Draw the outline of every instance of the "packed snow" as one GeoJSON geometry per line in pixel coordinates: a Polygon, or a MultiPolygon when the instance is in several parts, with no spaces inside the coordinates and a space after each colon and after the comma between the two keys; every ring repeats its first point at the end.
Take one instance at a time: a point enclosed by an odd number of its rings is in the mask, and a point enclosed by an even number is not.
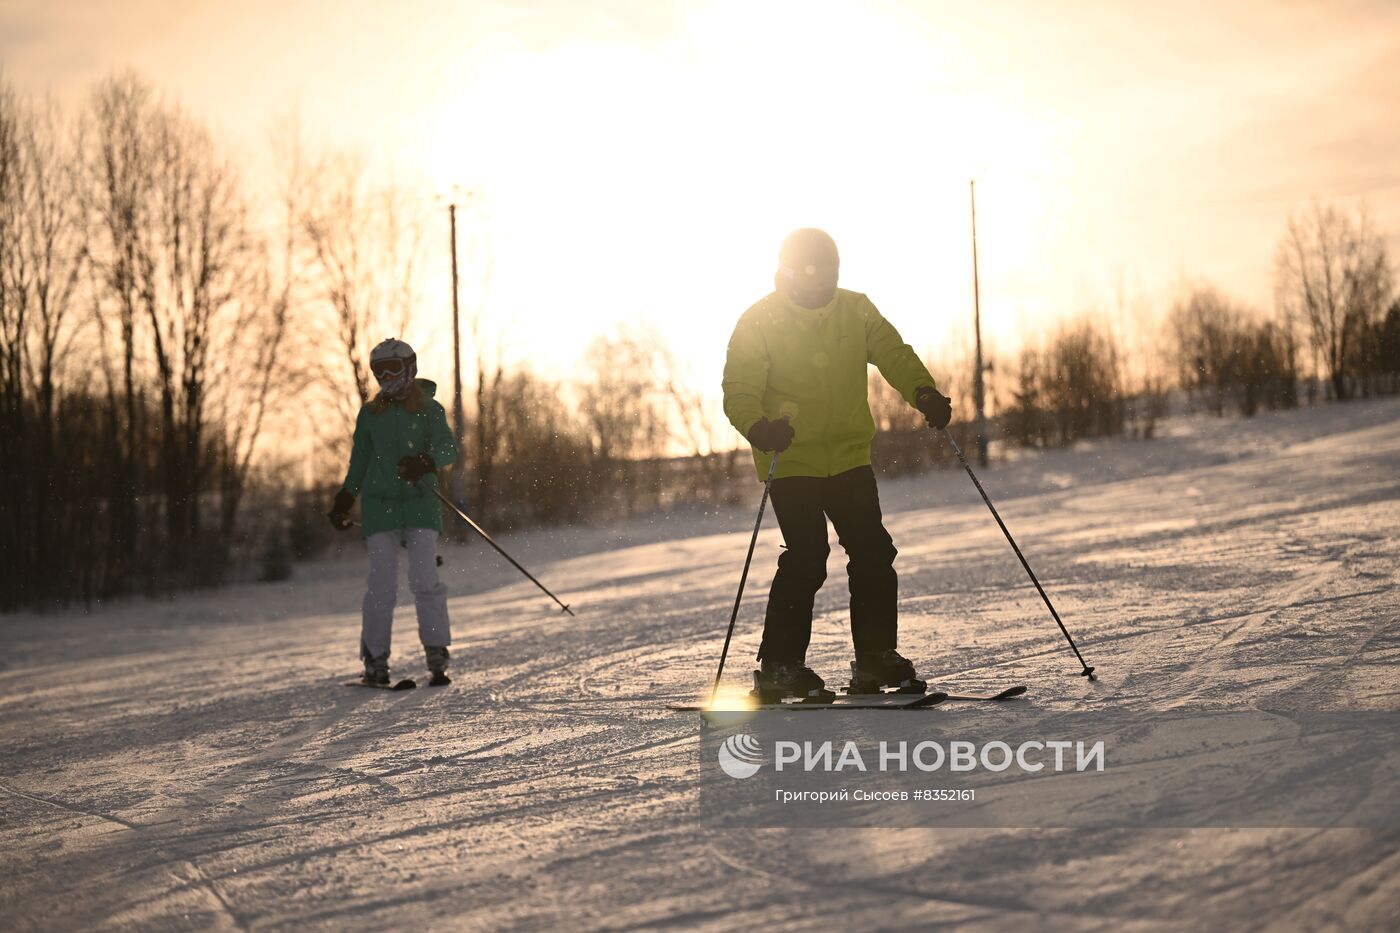
{"type": "MultiPolygon", "coordinates": [[[[352,539],[339,555],[297,568],[294,580],[62,614],[4,616],[0,712],[0,914],[7,929],[410,929],[927,929],[1392,929],[1400,910],[1400,830],[1047,830],[708,829],[696,805],[698,717],[666,709],[703,694],[712,678],[761,488],[750,505],[593,528],[536,529],[501,541],[578,613],[571,620],[485,546],[443,547],[456,638],[452,687],[396,693],[342,687],[355,673],[364,552],[352,539]]],[[[1400,400],[1387,399],[1267,415],[1249,420],[1173,417],[1155,440],[1099,442],[1002,460],[979,474],[1100,680],[1088,683],[965,474],[956,470],[881,482],[888,525],[900,550],[901,646],[936,686],[970,692],[1029,683],[1028,703],[1054,711],[1134,704],[1148,709],[1281,707],[1396,710],[1400,705],[1400,400]]],[[[850,656],[842,555],[837,547],[820,597],[809,664],[838,684],[850,656]]],[[[770,514],[760,540],[726,680],[738,690],[748,677],[779,539],[770,514]]],[[[399,605],[394,674],[422,674],[410,605],[399,605]]]]}

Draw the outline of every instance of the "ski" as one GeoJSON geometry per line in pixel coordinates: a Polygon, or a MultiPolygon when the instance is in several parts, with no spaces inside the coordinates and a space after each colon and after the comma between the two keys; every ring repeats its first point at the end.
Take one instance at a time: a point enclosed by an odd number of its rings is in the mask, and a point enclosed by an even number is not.
{"type": "Polygon", "coordinates": [[[369,688],[374,689],[398,691],[412,689],[416,688],[417,684],[415,680],[411,678],[405,678],[393,683],[387,684],[368,683],[362,680],[356,680],[348,682],[343,682],[345,686],[369,688]]]}
{"type": "MultiPolygon", "coordinates": [[[[907,710],[933,707],[947,699],[947,695],[936,691],[918,696],[912,700],[902,700],[894,702],[843,702],[839,699],[824,703],[810,703],[800,702],[758,704],[741,709],[712,709],[705,705],[691,704],[679,704],[668,707],[671,711],[700,712],[709,714],[744,713],[762,711],[879,710],[907,710]]],[[[888,694],[893,697],[899,694],[888,694]]]]}
{"type": "Polygon", "coordinates": [[[989,695],[969,695],[947,694],[945,698],[949,701],[987,701],[996,702],[1010,699],[1025,694],[1028,689],[1026,685],[1014,685],[998,693],[989,695]]]}
{"type": "MultiPolygon", "coordinates": [[[[982,695],[951,694],[940,691],[933,691],[910,700],[890,702],[876,702],[866,701],[844,702],[838,699],[828,703],[808,703],[800,702],[759,704],[742,709],[713,709],[699,704],[673,705],[668,708],[673,711],[712,713],[716,714],[782,710],[787,711],[803,711],[844,709],[905,710],[929,708],[948,702],[962,701],[979,702],[1000,702],[1025,694],[1029,688],[1025,685],[1014,685],[994,694],[982,695]]],[[[902,695],[893,692],[882,695],[886,697],[898,697],[902,695]]]]}

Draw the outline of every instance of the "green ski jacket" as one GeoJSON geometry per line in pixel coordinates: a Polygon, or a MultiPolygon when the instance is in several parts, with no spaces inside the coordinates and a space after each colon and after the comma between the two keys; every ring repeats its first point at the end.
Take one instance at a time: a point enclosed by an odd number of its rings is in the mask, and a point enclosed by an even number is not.
{"type": "Polygon", "coordinates": [[[392,402],[376,414],[371,403],[362,406],[357,418],[350,461],[343,488],[353,496],[362,495],[362,538],[380,532],[416,528],[442,530],[441,507],[431,488],[437,486],[437,474],[428,474],[413,487],[398,476],[398,463],[403,457],[422,452],[429,453],[439,469],[455,461],[459,454],[448,426],[443,406],[434,400],[436,385],[430,380],[416,379],[425,397],[421,410],[410,412],[403,402],[392,402]]]}
{"type": "MultiPolygon", "coordinates": [[[[775,477],[831,476],[871,463],[870,445],[876,431],[867,396],[867,364],[874,364],[886,380],[912,405],[917,388],[937,385],[918,356],[864,294],[838,288],[832,302],[818,310],[800,307],[774,291],[748,309],[739,320],[729,343],[723,378],[723,406],[730,423],[744,436],[763,416],[773,420],[789,413],[795,434],[792,445],[781,454],[775,477]]],[[[752,451],[760,482],[767,477],[771,454],[752,451]]]]}

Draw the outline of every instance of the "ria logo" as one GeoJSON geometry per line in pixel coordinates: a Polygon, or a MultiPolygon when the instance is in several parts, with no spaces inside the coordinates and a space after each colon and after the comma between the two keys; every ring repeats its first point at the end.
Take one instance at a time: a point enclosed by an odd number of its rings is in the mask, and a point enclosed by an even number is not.
{"type": "Polygon", "coordinates": [[[737,733],[724,740],[718,754],[718,761],[721,768],[730,778],[743,779],[751,777],[761,768],[763,761],[762,749],[758,740],[746,733],[737,733]]]}

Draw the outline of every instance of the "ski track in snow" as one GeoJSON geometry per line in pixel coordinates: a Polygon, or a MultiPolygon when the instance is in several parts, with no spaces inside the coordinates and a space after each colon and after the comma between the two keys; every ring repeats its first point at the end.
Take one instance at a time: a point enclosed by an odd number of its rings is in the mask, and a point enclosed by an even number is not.
{"type": "MultiPolygon", "coordinates": [[[[8,649],[1,668],[0,911],[7,929],[405,929],[928,929],[1391,929],[1400,911],[1400,833],[1362,830],[708,830],[696,812],[696,719],[664,708],[703,694],[712,678],[753,516],[748,506],[591,529],[533,530],[502,542],[579,613],[571,620],[483,547],[444,548],[455,633],[453,687],[394,693],[340,687],[355,665],[363,558],[352,543],[341,557],[298,568],[296,580],[64,614],[7,616],[8,649]]],[[[1023,455],[978,473],[1100,679],[1093,685],[1076,676],[1078,667],[966,476],[959,471],[881,481],[888,524],[900,549],[902,646],[936,686],[977,693],[1025,681],[1031,703],[1054,712],[1124,704],[1142,708],[1395,709],[1400,706],[1400,399],[1229,420],[1173,418],[1161,438],[1023,455]]],[[[842,554],[836,546],[817,612],[809,663],[838,684],[850,658],[842,554]]],[[[779,540],[770,515],[760,540],[726,679],[745,687],[779,540]]],[[[396,674],[422,673],[410,607],[399,606],[396,674]]]]}

